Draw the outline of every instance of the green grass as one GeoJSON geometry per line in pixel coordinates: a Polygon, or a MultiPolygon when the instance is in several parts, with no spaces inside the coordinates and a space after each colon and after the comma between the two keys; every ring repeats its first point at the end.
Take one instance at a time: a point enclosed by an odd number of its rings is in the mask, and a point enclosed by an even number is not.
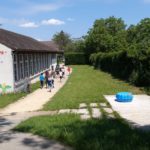
{"type": "MultiPolygon", "coordinates": [[[[150,132],[143,132],[132,128],[115,112],[116,119],[107,119],[106,115],[103,111],[103,118],[99,119],[92,119],[85,121],[80,120],[79,116],[71,114],[70,115],[64,114],[65,115],[45,116],[34,117],[23,122],[15,128],[15,130],[25,132],[30,132],[50,139],[54,139],[62,142],[72,147],[77,150],[149,150],[150,146],[150,132]]],[[[143,93],[139,89],[124,82],[113,78],[108,74],[97,70],[93,70],[93,68],[89,66],[73,66],[73,72],[70,77],[65,86],[53,97],[52,101],[48,102],[45,106],[44,110],[52,110],[64,108],[77,108],[82,101],[88,104],[92,102],[102,102],[106,101],[103,96],[105,94],[114,94],[120,91],[129,91],[135,94],[143,93]]]]}
{"type": "MultiPolygon", "coordinates": [[[[27,95],[28,93],[23,92],[20,92],[16,93],[12,93],[8,94],[0,95],[0,108],[3,108],[12,103],[27,95]]],[[[39,88],[40,86],[39,87],[40,83],[38,82],[31,85],[31,92],[32,92],[39,88]]]]}
{"type": "Polygon", "coordinates": [[[63,88],[53,97],[51,101],[47,103],[44,107],[44,110],[52,110],[66,108],[78,108],[79,104],[83,102],[87,103],[88,104],[92,102],[100,102],[105,101],[103,94],[104,95],[111,94],[115,94],[120,91],[128,91],[132,92],[135,94],[143,93],[139,89],[124,82],[120,80],[115,79],[109,74],[102,72],[98,70],[94,70],[93,67],[81,65],[82,66],[73,66],[73,72],[69,79],[63,88]]]}
{"type": "Polygon", "coordinates": [[[135,129],[131,129],[128,124],[127,124],[123,121],[121,119],[111,120],[104,118],[100,120],[98,119],[94,120],[82,121],[79,118],[79,116],[73,115],[58,115],[56,116],[44,116],[31,118],[28,120],[20,124],[15,130],[21,131],[24,132],[31,132],[31,133],[46,137],[46,138],[53,139],[60,141],[73,147],[74,149],[79,150],[149,150],[150,146],[150,133],[146,132],[139,131],[135,129]]]}

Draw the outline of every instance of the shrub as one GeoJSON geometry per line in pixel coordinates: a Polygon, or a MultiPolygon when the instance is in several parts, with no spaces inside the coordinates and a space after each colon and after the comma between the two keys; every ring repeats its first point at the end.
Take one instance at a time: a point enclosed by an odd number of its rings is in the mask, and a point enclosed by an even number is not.
{"type": "Polygon", "coordinates": [[[65,64],[68,65],[82,64],[86,64],[87,63],[85,54],[83,53],[66,53],[65,56],[65,64]]]}

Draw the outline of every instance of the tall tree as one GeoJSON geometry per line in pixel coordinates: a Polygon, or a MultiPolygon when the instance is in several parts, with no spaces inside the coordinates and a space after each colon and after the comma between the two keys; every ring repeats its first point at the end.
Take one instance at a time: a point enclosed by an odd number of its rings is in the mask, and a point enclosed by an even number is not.
{"type": "Polygon", "coordinates": [[[121,18],[110,17],[106,19],[100,19],[95,21],[93,26],[89,31],[86,37],[85,38],[87,50],[87,53],[92,54],[90,53],[99,52],[106,52],[119,51],[125,49],[127,45],[126,38],[126,29],[125,31],[126,26],[124,22],[121,18]]]}
{"type": "Polygon", "coordinates": [[[59,46],[60,49],[63,50],[64,50],[67,45],[71,42],[71,39],[69,34],[64,32],[65,31],[61,31],[55,34],[54,35],[52,40],[56,42],[59,46]]]}

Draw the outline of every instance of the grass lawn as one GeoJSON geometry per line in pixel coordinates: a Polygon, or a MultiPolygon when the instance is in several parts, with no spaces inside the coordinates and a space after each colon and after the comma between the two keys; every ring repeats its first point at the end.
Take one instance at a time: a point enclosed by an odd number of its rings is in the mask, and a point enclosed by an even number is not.
{"type": "MultiPolygon", "coordinates": [[[[27,95],[28,93],[23,92],[20,92],[16,93],[12,93],[8,94],[0,95],[0,108],[3,108],[12,103],[27,95]]],[[[39,88],[39,82],[36,83],[31,85],[31,92],[32,92],[39,88]]]]}
{"type": "Polygon", "coordinates": [[[49,102],[45,105],[44,110],[48,110],[50,109],[52,110],[64,108],[78,108],[79,104],[83,102],[87,103],[88,104],[92,102],[100,102],[105,101],[103,95],[111,94],[115,94],[120,91],[129,91],[134,93],[135,94],[139,94],[143,92],[139,90],[139,89],[124,82],[113,78],[112,76],[106,73],[102,72],[98,70],[94,70],[93,67],[88,66],[84,66],[80,65],[82,66],[73,66],[73,72],[69,79],[65,85],[52,99],[53,100],[49,102]]]}
{"type": "MultiPolygon", "coordinates": [[[[143,132],[136,129],[131,128],[124,120],[118,117],[115,119],[108,119],[105,115],[100,119],[92,119],[85,121],[80,120],[79,115],[67,114],[63,114],[65,115],[45,116],[34,117],[23,122],[15,128],[15,130],[25,132],[31,132],[31,133],[46,137],[50,139],[54,139],[62,142],[69,145],[77,150],[149,150],[150,146],[150,132],[143,132]]],[[[87,103],[105,101],[103,94],[114,94],[120,91],[129,91],[135,94],[142,93],[139,89],[128,84],[113,78],[108,74],[101,72],[97,70],[93,70],[92,67],[86,66],[73,66],[73,72],[66,84],[53,98],[53,100],[45,105],[45,110],[53,109],[68,108],[74,108],[78,107],[79,103],[83,102],[87,103]]]]}
{"type": "Polygon", "coordinates": [[[104,118],[100,120],[98,119],[83,121],[80,120],[79,116],[73,115],[58,115],[56,116],[44,116],[31,118],[28,120],[20,124],[16,129],[17,130],[23,132],[31,132],[38,135],[43,136],[50,139],[54,139],[60,141],[73,147],[74,149],[79,150],[149,150],[150,146],[150,133],[146,133],[133,129],[132,129],[125,123],[120,119],[111,120],[104,118]]]}

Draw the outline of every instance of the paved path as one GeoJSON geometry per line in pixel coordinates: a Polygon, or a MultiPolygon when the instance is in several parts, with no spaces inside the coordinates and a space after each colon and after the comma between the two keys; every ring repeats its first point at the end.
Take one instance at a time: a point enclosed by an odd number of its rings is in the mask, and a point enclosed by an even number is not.
{"type": "Polygon", "coordinates": [[[37,110],[42,109],[43,105],[50,100],[59,89],[64,85],[68,78],[67,75],[60,83],[59,79],[55,79],[55,88],[50,92],[45,88],[36,90],[36,91],[23,98],[16,102],[12,104],[11,104],[5,108],[0,110],[0,150],[70,150],[71,148],[53,140],[48,140],[38,136],[35,136],[31,134],[13,132],[13,131],[10,130],[13,128],[21,122],[29,118],[34,116],[45,115],[52,115],[56,114],[56,111],[49,111],[45,112],[41,111],[37,111],[37,110]]]}
{"type": "Polygon", "coordinates": [[[50,93],[49,90],[45,88],[41,89],[39,89],[23,98],[12,104],[11,104],[5,108],[1,110],[0,109],[0,114],[5,114],[19,112],[23,112],[36,111],[40,109],[42,109],[43,105],[47,102],[50,101],[50,100],[56,93],[65,83],[66,82],[68,77],[66,76],[60,83],[59,78],[57,79],[55,79],[55,89],[54,87],[50,93]]]}
{"type": "Polygon", "coordinates": [[[144,95],[134,95],[134,98],[132,102],[127,103],[123,103],[115,101],[115,96],[113,95],[110,96],[106,95],[105,97],[111,105],[113,109],[119,113],[121,117],[125,118],[128,121],[133,125],[139,127],[143,128],[144,129],[150,130],[150,96],[144,95]]]}

